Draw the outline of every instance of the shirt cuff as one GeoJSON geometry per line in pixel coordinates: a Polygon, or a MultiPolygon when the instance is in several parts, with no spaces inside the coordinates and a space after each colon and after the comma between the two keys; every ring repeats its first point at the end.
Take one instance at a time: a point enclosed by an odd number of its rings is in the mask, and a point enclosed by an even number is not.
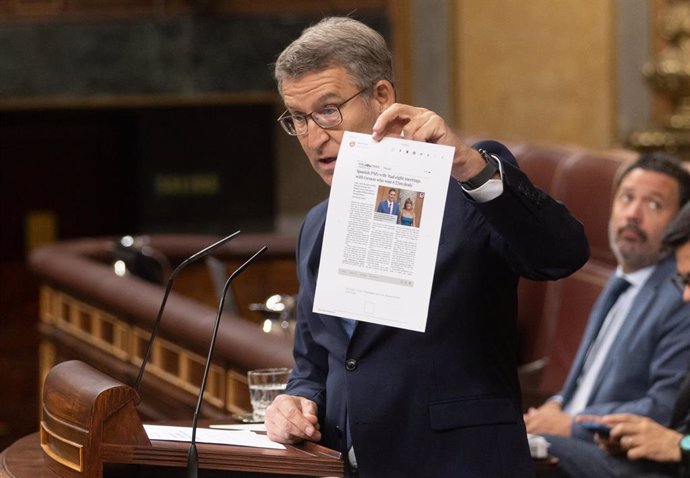
{"type": "Polygon", "coordinates": [[[557,394],[550,397],[546,400],[546,403],[551,402],[557,402],[563,405],[563,396],[558,394],[557,394]]]}
{"type": "Polygon", "coordinates": [[[464,191],[476,202],[487,202],[501,195],[504,189],[502,179],[503,177],[502,164],[499,158],[494,155],[491,156],[497,160],[499,167],[499,172],[500,178],[495,179],[491,179],[482,185],[474,189],[469,190],[461,186],[464,191]]]}

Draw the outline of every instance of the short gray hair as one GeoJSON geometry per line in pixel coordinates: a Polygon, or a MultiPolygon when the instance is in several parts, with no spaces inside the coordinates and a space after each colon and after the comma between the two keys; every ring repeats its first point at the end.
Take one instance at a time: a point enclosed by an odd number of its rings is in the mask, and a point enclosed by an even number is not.
{"type": "Polygon", "coordinates": [[[382,35],[370,27],[359,21],[348,17],[327,17],[304,30],[299,38],[292,42],[279,56],[274,66],[274,75],[279,90],[282,95],[282,82],[287,79],[297,79],[307,74],[324,70],[333,67],[344,67],[359,89],[369,89],[379,80],[387,80],[393,83],[392,56],[382,35]]]}

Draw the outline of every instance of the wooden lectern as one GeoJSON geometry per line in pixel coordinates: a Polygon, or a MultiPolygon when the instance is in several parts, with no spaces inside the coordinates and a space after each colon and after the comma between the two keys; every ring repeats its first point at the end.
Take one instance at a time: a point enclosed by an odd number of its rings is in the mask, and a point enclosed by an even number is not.
{"type": "MultiPolygon", "coordinates": [[[[188,443],[149,440],[136,409],[139,399],[137,392],[131,387],[119,382],[84,363],[76,360],[61,363],[52,368],[44,382],[40,431],[40,445],[45,453],[47,466],[60,477],[73,478],[102,478],[105,466],[112,464],[151,466],[175,471],[177,475],[187,466],[188,443]]],[[[286,445],[287,450],[278,450],[236,446],[197,443],[200,469],[234,471],[243,476],[253,473],[266,476],[343,477],[344,469],[341,453],[310,443],[298,446],[286,445]]]]}

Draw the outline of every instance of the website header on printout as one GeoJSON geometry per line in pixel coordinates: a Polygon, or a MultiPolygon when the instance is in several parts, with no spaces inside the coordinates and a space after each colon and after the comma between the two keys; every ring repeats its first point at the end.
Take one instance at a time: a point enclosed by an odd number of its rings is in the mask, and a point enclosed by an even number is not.
{"type": "Polygon", "coordinates": [[[446,198],[454,151],[453,147],[390,137],[377,142],[369,135],[345,131],[342,141],[331,187],[313,312],[423,332],[425,328],[446,198]]]}

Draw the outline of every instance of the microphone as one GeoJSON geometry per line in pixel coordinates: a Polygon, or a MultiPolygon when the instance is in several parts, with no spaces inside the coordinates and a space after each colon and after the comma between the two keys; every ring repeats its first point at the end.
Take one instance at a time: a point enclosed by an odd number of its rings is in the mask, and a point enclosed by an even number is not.
{"type": "Polygon", "coordinates": [[[241,232],[239,230],[234,233],[229,235],[218,241],[197,252],[186,259],[175,268],[168,278],[166,288],[148,343],[135,383],[134,388],[138,393],[140,384],[142,380],[145,368],[150,356],[152,349],[152,345],[157,335],[163,312],[176,275],[185,267],[189,264],[198,260],[206,256],[233,238],[241,232]]]}
{"type": "Polygon", "coordinates": [[[228,289],[235,277],[245,270],[256,258],[267,250],[267,246],[264,246],[235,270],[226,281],[223,287],[209,347],[198,398],[193,417],[191,441],[188,456],[188,461],[187,474],[188,478],[197,478],[198,474],[198,455],[196,445],[196,434],[198,417],[203,399],[207,378],[209,373],[212,355],[215,347],[215,343],[226,296],[228,289]]]}

